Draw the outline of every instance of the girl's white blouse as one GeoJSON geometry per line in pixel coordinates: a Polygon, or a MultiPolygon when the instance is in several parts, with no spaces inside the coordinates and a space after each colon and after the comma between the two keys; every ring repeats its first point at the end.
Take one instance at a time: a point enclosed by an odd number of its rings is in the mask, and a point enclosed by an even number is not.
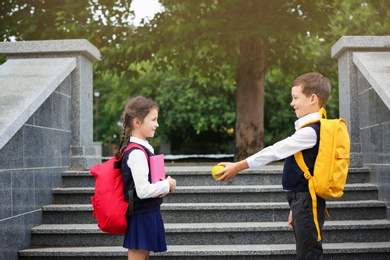
{"type": "MultiPolygon", "coordinates": [[[[149,183],[149,166],[143,150],[135,149],[130,153],[128,158],[127,163],[132,172],[137,194],[140,199],[152,198],[156,197],[160,195],[169,193],[170,186],[168,181],[164,180],[156,183],[149,183]]],[[[129,141],[140,144],[146,147],[150,151],[154,154],[154,150],[148,141],[140,139],[135,137],[131,137],[129,141]]]]}

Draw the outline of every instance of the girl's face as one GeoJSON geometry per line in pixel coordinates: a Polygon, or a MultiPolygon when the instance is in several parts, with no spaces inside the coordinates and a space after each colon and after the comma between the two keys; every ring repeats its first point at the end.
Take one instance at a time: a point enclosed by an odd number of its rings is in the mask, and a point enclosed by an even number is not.
{"type": "Polygon", "coordinates": [[[313,105],[315,102],[317,98],[317,96],[313,94],[314,95],[306,96],[306,95],[302,93],[302,89],[300,85],[298,86],[293,86],[291,90],[292,100],[293,101],[289,104],[294,108],[297,118],[300,118],[308,114],[315,112],[319,111],[315,109],[313,105]]]}
{"type": "Polygon", "coordinates": [[[136,128],[132,135],[136,137],[140,138],[144,140],[149,137],[154,137],[154,135],[156,130],[159,125],[157,121],[158,117],[158,110],[154,108],[148,113],[142,123],[140,120],[136,119],[136,128]]]}

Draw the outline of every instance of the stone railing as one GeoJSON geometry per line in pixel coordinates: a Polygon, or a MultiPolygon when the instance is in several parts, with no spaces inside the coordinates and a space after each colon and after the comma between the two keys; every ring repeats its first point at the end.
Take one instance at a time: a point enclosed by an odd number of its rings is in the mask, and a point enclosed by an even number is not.
{"type": "Polygon", "coordinates": [[[0,43],[0,53],[6,54],[7,60],[0,67],[0,202],[1,206],[0,215],[0,233],[7,238],[2,240],[0,252],[12,252],[16,258],[18,249],[30,246],[30,228],[41,223],[41,206],[52,203],[52,188],[61,186],[61,173],[66,170],[81,169],[86,169],[90,166],[101,161],[101,149],[93,145],[92,104],[92,68],[93,62],[100,59],[100,51],[85,40],[60,40],[58,41],[42,41],[8,42],[0,43]]]}
{"type": "Polygon", "coordinates": [[[343,36],[331,49],[332,57],[338,59],[339,71],[339,103],[340,116],[346,119],[349,127],[351,142],[351,166],[362,166],[369,167],[371,171],[371,181],[379,186],[379,198],[387,203],[387,207],[388,217],[390,217],[390,36],[343,36]]]}

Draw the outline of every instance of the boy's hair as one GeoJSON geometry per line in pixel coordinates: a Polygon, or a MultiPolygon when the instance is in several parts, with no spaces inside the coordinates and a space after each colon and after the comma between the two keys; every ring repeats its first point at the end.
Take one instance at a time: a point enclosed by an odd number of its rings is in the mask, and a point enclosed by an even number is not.
{"type": "Polygon", "coordinates": [[[133,119],[138,118],[142,123],[148,113],[153,109],[159,109],[159,107],[153,100],[146,98],[142,96],[137,96],[132,98],[128,101],[121,117],[122,121],[122,126],[123,128],[121,136],[120,145],[114,148],[114,156],[119,158],[124,149],[126,145],[123,146],[125,140],[129,138],[133,129],[133,119]]]}
{"type": "Polygon", "coordinates": [[[325,107],[328,101],[331,91],[331,84],[329,79],[316,72],[311,72],[302,75],[295,79],[292,85],[292,87],[297,86],[301,86],[302,92],[304,95],[309,96],[313,94],[316,94],[319,99],[319,103],[320,107],[325,107]]]}

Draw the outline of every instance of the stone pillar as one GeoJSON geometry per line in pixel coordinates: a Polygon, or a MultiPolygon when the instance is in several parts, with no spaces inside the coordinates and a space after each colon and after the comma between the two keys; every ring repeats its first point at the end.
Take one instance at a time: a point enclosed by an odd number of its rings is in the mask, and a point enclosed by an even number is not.
{"type": "Polygon", "coordinates": [[[338,59],[339,89],[339,103],[340,117],[344,118],[347,122],[351,140],[351,166],[355,167],[359,167],[363,165],[362,150],[361,144],[362,144],[360,128],[361,127],[359,110],[359,72],[354,62],[354,58],[353,54],[357,52],[377,52],[390,51],[390,36],[343,36],[335,43],[331,49],[331,54],[332,58],[338,59]]]}
{"type": "Polygon", "coordinates": [[[7,56],[7,59],[34,58],[55,58],[72,57],[76,58],[77,65],[71,75],[71,96],[72,100],[71,127],[71,143],[70,152],[71,156],[70,165],[71,169],[87,169],[92,165],[101,161],[101,157],[93,142],[93,93],[93,62],[100,59],[100,51],[87,40],[81,39],[79,40],[59,40],[37,41],[5,42],[1,44],[1,52],[7,56]]]}

